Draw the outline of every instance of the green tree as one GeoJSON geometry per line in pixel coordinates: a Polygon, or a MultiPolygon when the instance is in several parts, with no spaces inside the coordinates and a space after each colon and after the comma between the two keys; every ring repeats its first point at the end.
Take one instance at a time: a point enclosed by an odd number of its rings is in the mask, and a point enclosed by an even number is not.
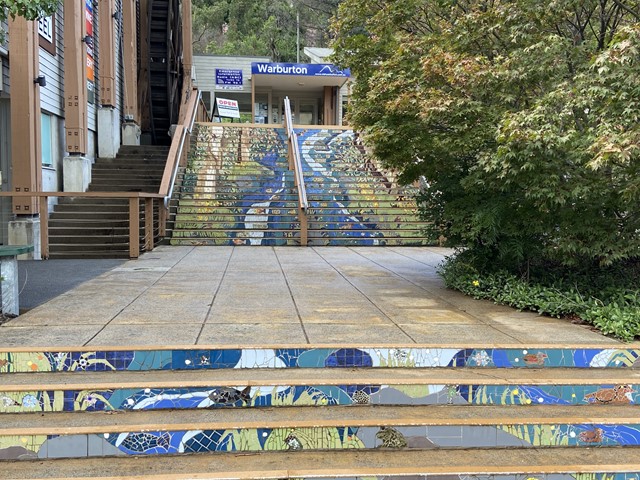
{"type": "Polygon", "coordinates": [[[296,61],[296,56],[298,26],[300,31],[300,51],[308,44],[315,46],[323,46],[329,41],[327,37],[329,18],[335,13],[339,0],[194,0],[193,8],[194,30],[193,41],[195,53],[208,53],[242,55],[262,55],[271,57],[275,61],[296,61]]]}
{"type": "Polygon", "coordinates": [[[356,79],[350,121],[365,132],[375,154],[401,173],[402,181],[423,181],[423,210],[436,236],[444,236],[454,245],[467,247],[484,267],[499,265],[514,270],[526,268],[532,261],[551,260],[564,264],[608,265],[620,260],[640,258],[640,129],[639,22],[640,2],[612,0],[484,0],[344,0],[335,22],[335,61],[351,69],[356,79]]]}
{"type": "MultiPolygon", "coordinates": [[[[60,2],[59,0],[3,0],[3,4],[0,8],[0,26],[4,24],[9,18],[13,19],[17,16],[21,16],[29,20],[34,20],[51,15],[56,11],[60,2]]],[[[0,44],[4,44],[6,32],[0,27],[0,44]]]]}

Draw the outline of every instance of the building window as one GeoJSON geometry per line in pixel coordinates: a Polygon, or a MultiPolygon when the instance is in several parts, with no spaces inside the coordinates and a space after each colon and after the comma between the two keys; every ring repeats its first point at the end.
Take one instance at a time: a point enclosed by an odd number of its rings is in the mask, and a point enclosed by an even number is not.
{"type": "Polygon", "coordinates": [[[42,165],[46,167],[53,167],[52,133],[52,116],[43,112],[41,115],[41,145],[42,165]]]}
{"type": "Polygon", "coordinates": [[[212,110],[211,99],[211,92],[209,91],[201,91],[202,99],[203,103],[205,104],[207,109],[210,114],[212,110]]]}

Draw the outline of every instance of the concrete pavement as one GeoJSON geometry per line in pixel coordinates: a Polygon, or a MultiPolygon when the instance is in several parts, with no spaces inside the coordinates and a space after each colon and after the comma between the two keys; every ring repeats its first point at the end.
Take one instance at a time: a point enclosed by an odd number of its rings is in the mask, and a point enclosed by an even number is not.
{"type": "Polygon", "coordinates": [[[127,261],[107,270],[0,326],[0,343],[3,347],[126,346],[242,346],[261,345],[265,346],[321,344],[363,345],[441,345],[471,347],[509,346],[620,345],[617,341],[565,320],[547,318],[476,300],[446,289],[436,273],[436,267],[451,250],[431,247],[254,247],[186,247],[162,246],[134,261],[127,261]]]}

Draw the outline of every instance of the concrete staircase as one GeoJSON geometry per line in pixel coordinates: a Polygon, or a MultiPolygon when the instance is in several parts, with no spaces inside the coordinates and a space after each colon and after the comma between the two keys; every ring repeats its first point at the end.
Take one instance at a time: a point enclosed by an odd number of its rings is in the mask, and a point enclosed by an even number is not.
{"type": "MultiPolygon", "coordinates": [[[[189,165],[177,193],[178,201],[174,211],[176,220],[171,243],[177,245],[300,245],[300,224],[297,214],[297,194],[292,173],[288,171],[286,139],[284,129],[201,125],[197,129],[189,165]]],[[[310,208],[308,212],[309,230],[309,245],[423,245],[429,243],[423,232],[423,224],[416,215],[415,189],[398,187],[395,177],[379,168],[365,153],[352,131],[340,129],[308,129],[299,131],[303,167],[310,208]]]]}
{"type": "Polygon", "coordinates": [[[314,346],[289,347],[120,349],[8,350],[0,351],[0,459],[0,479],[79,478],[152,478],[161,479],[214,478],[432,478],[632,480],[640,475],[640,417],[637,412],[640,390],[639,350],[617,346],[548,348],[506,346],[493,348],[429,346],[368,347],[314,346]]]}
{"type": "MultiPolygon", "coordinates": [[[[72,198],[64,197],[55,207],[49,221],[50,258],[129,258],[129,208],[127,199],[89,198],[72,198]]],[[[146,146],[123,146],[115,159],[97,159],[92,168],[92,180],[87,190],[97,192],[158,192],[168,152],[168,147],[146,146]]],[[[144,248],[144,233],[141,228],[141,248],[144,248]]],[[[144,208],[141,208],[141,225],[144,225],[144,208]]]]}

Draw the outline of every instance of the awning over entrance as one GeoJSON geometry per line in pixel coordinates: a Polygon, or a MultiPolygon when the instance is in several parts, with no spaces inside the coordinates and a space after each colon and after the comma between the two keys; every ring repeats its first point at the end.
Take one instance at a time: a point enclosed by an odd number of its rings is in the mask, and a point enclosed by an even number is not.
{"type": "Polygon", "coordinates": [[[341,105],[340,88],[350,79],[350,73],[348,69],[343,70],[331,64],[306,64],[253,62],[251,68],[252,99],[253,109],[253,121],[260,123],[278,123],[282,121],[281,114],[281,103],[285,96],[291,97],[292,102],[294,121],[305,124],[316,124],[335,125],[340,124],[341,114],[341,105]]]}
{"type": "Polygon", "coordinates": [[[275,89],[296,92],[307,90],[320,90],[326,87],[342,87],[350,77],[349,69],[341,70],[330,64],[298,64],[253,62],[252,67],[252,79],[254,87],[270,87],[275,89]]]}

